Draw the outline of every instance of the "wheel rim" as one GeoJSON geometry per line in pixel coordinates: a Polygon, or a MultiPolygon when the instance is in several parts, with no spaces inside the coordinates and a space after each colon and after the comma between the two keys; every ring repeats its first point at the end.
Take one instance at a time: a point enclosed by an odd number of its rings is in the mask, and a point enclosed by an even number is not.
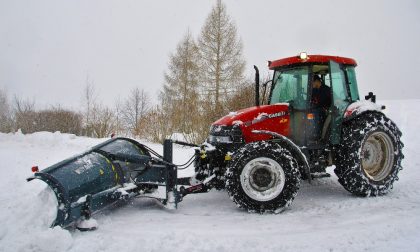
{"type": "Polygon", "coordinates": [[[241,185],[245,193],[251,198],[258,201],[268,201],[273,199],[277,197],[282,191],[284,187],[285,183],[285,174],[283,169],[278,162],[272,159],[264,157],[260,157],[252,160],[247,163],[243,169],[240,176],[241,185]]]}
{"type": "Polygon", "coordinates": [[[373,132],[367,139],[362,148],[362,167],[365,173],[371,180],[376,181],[380,181],[386,178],[391,172],[393,166],[394,160],[394,148],[393,143],[389,135],[383,132],[373,132]]]}

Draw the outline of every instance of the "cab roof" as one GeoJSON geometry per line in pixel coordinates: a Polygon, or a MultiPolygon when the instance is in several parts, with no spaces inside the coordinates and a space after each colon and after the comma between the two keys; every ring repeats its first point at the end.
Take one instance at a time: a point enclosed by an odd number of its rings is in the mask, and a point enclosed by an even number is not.
{"type": "Polygon", "coordinates": [[[309,55],[308,54],[306,58],[301,58],[300,54],[299,56],[290,57],[277,60],[273,61],[269,61],[269,70],[273,70],[277,68],[286,66],[303,64],[310,63],[316,63],[325,64],[332,60],[340,64],[357,66],[357,64],[355,60],[351,58],[342,57],[338,56],[318,55],[309,55]]]}

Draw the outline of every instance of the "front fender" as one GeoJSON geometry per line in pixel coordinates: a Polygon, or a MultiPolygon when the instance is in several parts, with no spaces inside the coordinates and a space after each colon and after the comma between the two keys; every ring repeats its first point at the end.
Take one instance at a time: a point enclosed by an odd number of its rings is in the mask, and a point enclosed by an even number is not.
{"type": "Polygon", "coordinates": [[[294,157],[295,157],[299,165],[301,172],[303,172],[310,183],[311,183],[312,180],[310,172],[310,167],[306,157],[299,147],[291,140],[288,138],[275,132],[268,131],[264,130],[255,130],[251,133],[258,134],[263,134],[270,135],[275,138],[270,141],[272,141],[278,143],[283,147],[284,147],[290,151],[293,156],[294,157]]]}

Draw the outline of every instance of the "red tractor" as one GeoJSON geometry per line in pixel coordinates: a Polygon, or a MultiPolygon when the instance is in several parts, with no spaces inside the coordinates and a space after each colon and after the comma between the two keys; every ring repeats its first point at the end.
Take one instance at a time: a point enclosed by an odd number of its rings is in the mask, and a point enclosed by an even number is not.
{"type": "Polygon", "coordinates": [[[172,143],[194,146],[193,144],[165,140],[163,156],[146,146],[128,138],[113,138],[92,148],[85,152],[39,171],[38,167],[34,167],[32,176],[28,180],[38,179],[47,183],[57,198],[57,215],[51,226],[69,227],[74,225],[81,230],[91,230],[97,228],[88,221],[92,214],[118,201],[136,197],[154,197],[169,207],[175,207],[187,194],[207,192],[212,188],[225,189],[238,206],[252,212],[280,212],[292,202],[297,193],[302,179],[310,181],[314,178],[327,176],[326,167],[334,165],[340,183],[351,193],[362,196],[374,196],[386,194],[392,187],[400,170],[403,157],[402,150],[401,134],[396,125],[380,111],[386,107],[376,105],[373,93],[365,97],[366,101],[360,101],[355,74],[356,61],[352,59],[342,57],[301,54],[297,56],[269,62],[270,69],[274,70],[273,79],[263,85],[263,98],[270,85],[267,105],[260,105],[259,73],[256,67],[256,105],[230,114],[212,124],[207,142],[196,148],[195,155],[184,165],[179,166],[172,163],[172,143]],[[194,162],[195,174],[192,178],[178,178],[176,170],[188,167],[194,162]]]}
{"type": "MultiPolygon", "coordinates": [[[[256,66],[256,106],[244,109],[230,114],[214,122],[210,130],[210,134],[206,142],[197,153],[195,178],[201,181],[211,181],[200,187],[200,191],[204,191],[211,187],[221,188],[225,187],[234,202],[241,208],[254,212],[279,212],[290,205],[297,193],[301,179],[311,180],[318,177],[329,176],[325,167],[335,165],[334,171],[343,187],[351,193],[361,196],[374,196],[386,194],[392,187],[401,168],[402,152],[401,132],[395,124],[380,111],[386,108],[375,103],[375,96],[370,92],[365,101],[360,101],[355,73],[356,61],[349,58],[301,53],[301,55],[269,62],[269,68],[274,71],[269,90],[268,103],[260,106],[259,72],[256,66]]],[[[268,85],[263,83],[263,97],[268,85]]]]}

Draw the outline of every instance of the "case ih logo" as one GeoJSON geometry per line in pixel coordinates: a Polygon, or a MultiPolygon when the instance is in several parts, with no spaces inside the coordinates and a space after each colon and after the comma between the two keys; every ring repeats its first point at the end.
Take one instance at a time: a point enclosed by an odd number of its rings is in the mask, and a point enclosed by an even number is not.
{"type": "Polygon", "coordinates": [[[270,119],[279,117],[283,116],[287,114],[288,113],[284,111],[280,111],[282,112],[279,112],[271,114],[263,113],[259,114],[256,118],[251,121],[246,122],[245,125],[248,126],[261,122],[267,119],[270,119]]]}
{"type": "Polygon", "coordinates": [[[283,112],[273,113],[275,114],[270,114],[269,113],[268,118],[274,118],[279,117],[287,114],[285,113],[287,112],[282,111],[283,112]]]}

